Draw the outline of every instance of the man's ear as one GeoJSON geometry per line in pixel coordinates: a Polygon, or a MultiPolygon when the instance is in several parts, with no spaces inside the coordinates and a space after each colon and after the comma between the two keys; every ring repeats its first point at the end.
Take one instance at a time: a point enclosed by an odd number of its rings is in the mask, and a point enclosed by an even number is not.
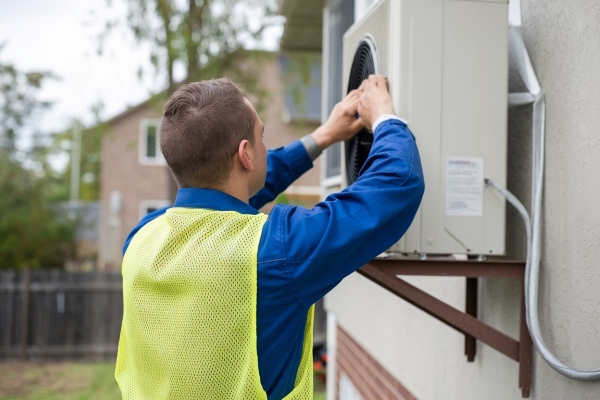
{"type": "Polygon", "coordinates": [[[253,171],[254,169],[251,160],[253,153],[252,154],[253,149],[252,146],[248,140],[242,140],[239,145],[238,150],[238,157],[243,167],[248,170],[253,171]]]}

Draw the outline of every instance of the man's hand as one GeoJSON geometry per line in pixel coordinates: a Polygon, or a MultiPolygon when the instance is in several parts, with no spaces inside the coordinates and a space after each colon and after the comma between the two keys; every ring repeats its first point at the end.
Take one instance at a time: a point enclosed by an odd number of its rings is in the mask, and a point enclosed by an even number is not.
{"type": "Polygon", "coordinates": [[[312,135],[317,145],[323,150],[332,144],[341,141],[351,138],[363,128],[363,122],[361,118],[357,118],[357,111],[360,95],[360,90],[352,90],[344,99],[335,106],[326,123],[317,129],[312,135]]]}
{"type": "Polygon", "coordinates": [[[381,116],[387,114],[395,114],[392,106],[392,102],[386,77],[381,75],[370,75],[368,79],[364,80],[359,88],[360,96],[358,108],[358,112],[362,120],[365,127],[370,131],[374,122],[381,116]]]}

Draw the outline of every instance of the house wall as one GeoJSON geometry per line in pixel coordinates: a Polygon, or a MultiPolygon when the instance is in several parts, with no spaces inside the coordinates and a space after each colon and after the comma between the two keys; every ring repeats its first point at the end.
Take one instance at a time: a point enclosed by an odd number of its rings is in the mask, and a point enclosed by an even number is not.
{"type": "MultiPolygon", "coordinates": [[[[264,69],[263,82],[269,91],[270,96],[264,111],[258,114],[265,125],[265,145],[269,148],[277,148],[288,144],[315,130],[319,124],[311,123],[307,123],[297,126],[292,123],[283,122],[282,116],[284,111],[283,84],[279,62],[271,62],[266,64],[264,69]]],[[[320,186],[320,158],[315,160],[314,167],[296,181],[293,186],[289,188],[287,192],[291,194],[308,194],[312,191],[312,196],[318,201],[320,186]]]]}
{"type": "MultiPolygon", "coordinates": [[[[537,75],[546,94],[546,170],[543,219],[542,268],[540,286],[540,320],[545,341],[549,347],[562,361],[575,368],[589,370],[600,370],[600,316],[596,314],[600,306],[600,214],[600,184],[598,178],[600,167],[600,27],[600,2],[593,0],[576,0],[565,2],[534,0],[523,0],[523,34],[537,75]]],[[[530,200],[530,170],[531,154],[528,137],[531,117],[528,107],[512,111],[509,121],[509,156],[509,189],[515,192],[527,205],[530,200]]],[[[572,381],[553,371],[536,354],[534,374],[534,390],[536,399],[600,399],[600,383],[572,381]]],[[[508,237],[509,251],[514,254],[520,251],[524,238],[508,237]]],[[[517,232],[514,223],[517,219],[514,213],[508,225],[511,232],[517,232]]]]}
{"type": "MultiPolygon", "coordinates": [[[[600,3],[593,0],[574,0],[570,2],[539,0],[523,0],[523,33],[536,73],[546,94],[546,171],[543,222],[543,248],[539,308],[542,333],[549,347],[563,362],[580,369],[599,369],[600,339],[600,322],[598,312],[600,300],[600,208],[597,203],[600,193],[597,172],[600,168],[600,89],[600,3]]],[[[360,276],[354,273],[326,297],[326,310],[335,314],[337,324],[418,399],[519,399],[521,395],[518,385],[518,364],[478,341],[475,362],[468,363],[464,354],[464,336],[360,276]]],[[[530,202],[531,124],[530,108],[525,106],[509,110],[508,165],[508,186],[527,206],[530,202]]],[[[479,319],[518,340],[519,287],[515,281],[501,279],[482,279],[479,286],[479,319]]],[[[533,360],[532,399],[600,399],[600,383],[569,380],[548,367],[536,352],[533,360]]],[[[407,281],[461,310],[465,302],[465,278],[405,277],[407,281]]],[[[524,258],[524,239],[521,218],[509,207],[507,213],[507,258],[524,258]]]]}
{"type": "Polygon", "coordinates": [[[170,173],[165,165],[141,165],[139,161],[139,148],[140,120],[144,118],[160,118],[159,108],[149,105],[140,108],[120,118],[112,123],[108,132],[104,137],[102,143],[101,196],[100,251],[99,269],[119,269],[121,262],[121,249],[127,235],[140,219],[140,202],[144,200],[169,200],[169,187],[170,173]],[[121,198],[121,206],[118,213],[110,212],[110,199],[112,191],[119,191],[121,198]]]}
{"type": "Polygon", "coordinates": [[[346,397],[360,397],[364,399],[383,399],[414,400],[412,394],[355,341],[343,329],[338,326],[336,331],[337,345],[337,367],[335,375],[335,383],[336,389],[342,399],[346,397]]]}

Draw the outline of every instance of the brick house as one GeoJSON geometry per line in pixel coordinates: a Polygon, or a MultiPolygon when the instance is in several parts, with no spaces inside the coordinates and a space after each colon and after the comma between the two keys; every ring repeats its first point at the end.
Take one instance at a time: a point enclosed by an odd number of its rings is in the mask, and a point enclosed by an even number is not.
{"type": "MultiPolygon", "coordinates": [[[[102,141],[101,193],[100,198],[101,212],[98,268],[105,270],[121,268],[121,249],[127,235],[142,217],[148,213],[171,204],[174,183],[158,145],[158,131],[162,105],[150,99],[129,109],[107,121],[108,130],[102,141]]],[[[314,130],[320,121],[320,58],[311,59],[311,82],[303,89],[304,106],[298,104],[298,100],[284,89],[284,77],[293,72],[294,60],[284,56],[274,56],[263,66],[261,79],[262,87],[268,90],[270,97],[264,110],[259,113],[265,127],[265,143],[268,148],[278,148],[314,130]]],[[[317,159],[314,168],[299,179],[287,191],[281,201],[309,206],[318,202],[320,194],[320,163],[317,159]]],[[[266,212],[271,208],[267,205],[262,211],[266,212]]]]}

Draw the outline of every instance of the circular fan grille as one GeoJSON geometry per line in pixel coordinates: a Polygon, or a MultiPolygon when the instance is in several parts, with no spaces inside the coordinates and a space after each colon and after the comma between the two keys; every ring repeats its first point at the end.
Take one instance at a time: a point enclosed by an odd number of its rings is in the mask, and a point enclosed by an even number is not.
{"type": "MultiPolygon", "coordinates": [[[[368,157],[373,141],[373,135],[366,130],[368,129],[362,129],[357,135],[350,139],[345,141],[346,170],[348,186],[357,180],[360,170],[368,157]]],[[[371,74],[375,74],[379,73],[376,58],[375,47],[372,41],[367,37],[361,41],[356,51],[351,68],[347,92],[359,87],[363,81],[371,74]]]]}

